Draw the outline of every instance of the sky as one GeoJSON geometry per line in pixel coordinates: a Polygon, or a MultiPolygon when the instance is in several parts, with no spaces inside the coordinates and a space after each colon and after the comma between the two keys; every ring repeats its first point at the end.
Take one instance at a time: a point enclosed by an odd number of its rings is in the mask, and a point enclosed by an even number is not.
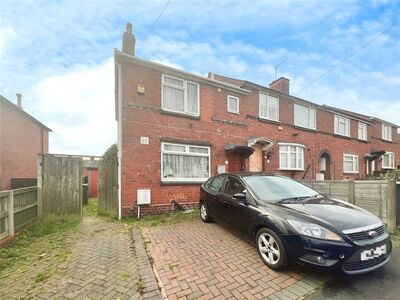
{"type": "Polygon", "coordinates": [[[380,118],[400,125],[400,0],[347,1],[325,0],[291,1],[287,0],[243,1],[193,1],[171,0],[158,21],[156,21],[168,1],[83,0],[79,1],[16,1],[0,0],[0,94],[15,103],[16,93],[22,93],[23,108],[53,130],[50,136],[50,153],[57,153],[101,155],[116,139],[116,125],[114,113],[114,75],[113,54],[115,48],[121,49],[122,37],[127,22],[132,22],[136,39],[136,57],[162,63],[204,76],[209,72],[250,81],[266,86],[275,79],[275,66],[283,62],[278,69],[278,77],[284,76],[290,79],[291,95],[321,104],[326,104],[380,118]]]}

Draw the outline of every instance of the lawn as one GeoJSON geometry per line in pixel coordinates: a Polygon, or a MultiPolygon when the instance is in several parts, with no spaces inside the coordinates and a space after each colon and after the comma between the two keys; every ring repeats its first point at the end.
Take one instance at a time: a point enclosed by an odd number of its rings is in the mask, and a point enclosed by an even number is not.
{"type": "Polygon", "coordinates": [[[392,230],[391,236],[394,250],[395,249],[396,249],[400,248],[400,228],[398,228],[393,231],[392,230]]]}

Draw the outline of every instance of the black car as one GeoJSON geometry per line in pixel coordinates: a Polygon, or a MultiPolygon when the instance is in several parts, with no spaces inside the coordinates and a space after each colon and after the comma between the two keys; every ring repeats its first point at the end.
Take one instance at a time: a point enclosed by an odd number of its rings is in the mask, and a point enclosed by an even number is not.
{"type": "Polygon", "coordinates": [[[201,186],[200,214],[201,218],[205,223],[217,219],[255,241],[259,255],[263,262],[271,268],[277,270],[284,269],[290,260],[303,264],[311,265],[332,270],[343,271],[347,274],[359,274],[379,268],[389,261],[392,248],[390,237],[385,225],[374,215],[361,208],[343,201],[326,197],[298,182],[284,176],[260,173],[236,173],[232,174],[222,174],[212,177],[201,186]]]}

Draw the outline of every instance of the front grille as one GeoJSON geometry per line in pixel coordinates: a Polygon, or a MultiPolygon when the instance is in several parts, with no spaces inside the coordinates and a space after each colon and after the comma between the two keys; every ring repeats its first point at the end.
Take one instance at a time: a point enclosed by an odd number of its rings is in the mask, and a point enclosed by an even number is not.
{"type": "Polygon", "coordinates": [[[385,230],[383,225],[379,227],[371,230],[368,230],[355,233],[348,234],[349,238],[354,241],[370,240],[371,239],[379,236],[384,234],[385,230]],[[372,237],[368,233],[372,231],[376,231],[376,235],[372,237]]]}
{"type": "Polygon", "coordinates": [[[356,271],[372,267],[379,264],[383,262],[387,259],[387,255],[382,255],[382,256],[372,259],[365,261],[357,260],[359,261],[347,261],[347,262],[343,264],[343,270],[348,271],[356,271]]]}

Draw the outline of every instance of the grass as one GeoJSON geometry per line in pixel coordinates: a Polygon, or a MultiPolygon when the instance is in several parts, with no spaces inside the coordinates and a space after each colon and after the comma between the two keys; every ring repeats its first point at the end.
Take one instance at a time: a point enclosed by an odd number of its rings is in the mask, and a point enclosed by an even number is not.
{"type": "Polygon", "coordinates": [[[83,217],[94,217],[98,216],[97,209],[98,204],[97,199],[98,198],[89,198],[88,200],[88,204],[84,205],[83,208],[83,217]]]}
{"type": "MultiPolygon", "coordinates": [[[[33,255],[37,255],[37,259],[39,260],[46,256],[46,252],[50,250],[46,247],[50,247],[58,243],[62,243],[63,237],[79,225],[80,221],[75,219],[68,220],[50,221],[42,222],[38,222],[24,231],[7,244],[0,248],[0,272],[17,264],[19,260],[23,260],[33,255]],[[32,249],[32,245],[37,239],[51,235],[52,238],[44,242],[43,245],[35,245],[35,249],[32,249]]],[[[62,260],[67,258],[67,251],[59,257],[62,260]]]]}
{"type": "Polygon", "coordinates": [[[395,230],[391,232],[391,237],[393,245],[393,248],[396,249],[400,248],[400,228],[399,228],[395,229],[395,230]]]}
{"type": "Polygon", "coordinates": [[[122,222],[126,224],[136,228],[151,227],[158,227],[156,226],[175,224],[187,221],[190,221],[198,218],[198,210],[196,209],[191,212],[173,212],[160,215],[156,215],[144,216],[138,219],[134,217],[126,217],[122,218],[122,222]]]}

